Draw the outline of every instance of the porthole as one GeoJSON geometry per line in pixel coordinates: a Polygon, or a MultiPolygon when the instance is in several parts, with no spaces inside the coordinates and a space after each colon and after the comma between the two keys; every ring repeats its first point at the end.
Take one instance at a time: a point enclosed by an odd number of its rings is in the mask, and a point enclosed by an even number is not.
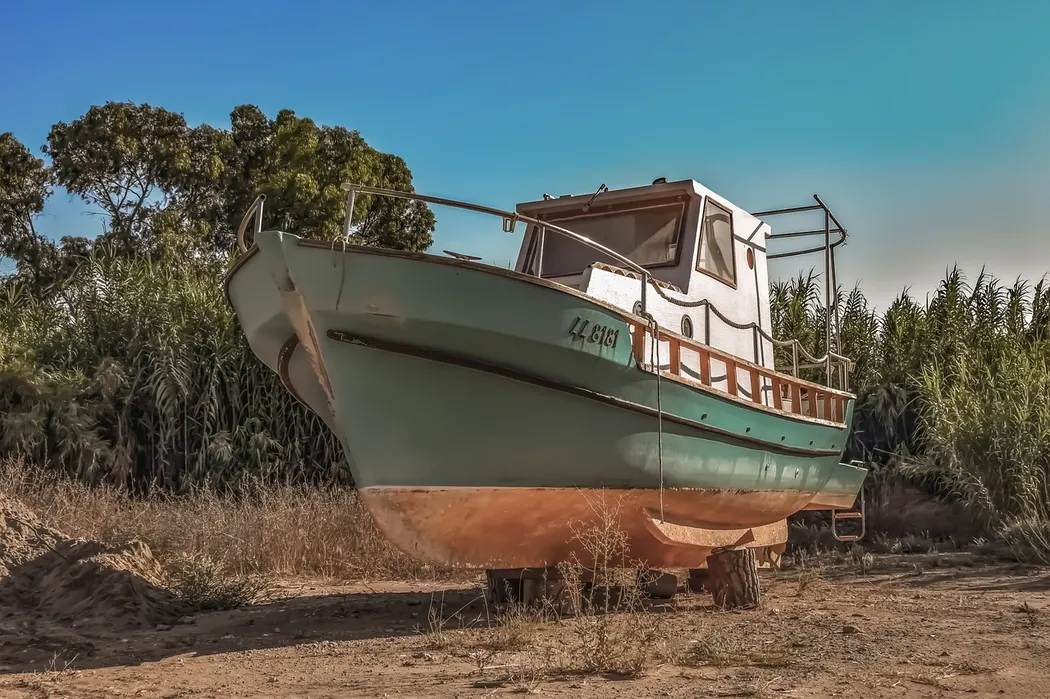
{"type": "Polygon", "coordinates": [[[636,315],[642,315],[643,307],[640,300],[635,302],[632,311],[636,315]]]}
{"type": "Polygon", "coordinates": [[[691,319],[688,315],[683,315],[681,323],[681,331],[684,336],[688,338],[693,338],[693,327],[691,319]]]}
{"type": "Polygon", "coordinates": [[[746,258],[749,269],[754,269],[755,265],[755,261],[754,254],[753,250],[749,247],[746,252],[746,258]]]}

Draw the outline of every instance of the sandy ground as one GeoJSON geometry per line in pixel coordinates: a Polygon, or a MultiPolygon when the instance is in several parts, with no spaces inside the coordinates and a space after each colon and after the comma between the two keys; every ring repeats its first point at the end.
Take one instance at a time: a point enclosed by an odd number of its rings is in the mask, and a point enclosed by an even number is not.
{"type": "Polygon", "coordinates": [[[1050,697],[1050,570],[986,562],[963,553],[919,556],[880,556],[866,574],[853,562],[809,564],[806,570],[763,571],[764,600],[760,610],[727,612],[713,608],[707,595],[679,594],[670,605],[649,610],[644,616],[614,615],[610,630],[625,647],[651,646],[652,657],[646,670],[635,678],[580,673],[597,641],[581,641],[579,620],[500,626],[487,617],[479,586],[391,582],[339,587],[307,583],[287,587],[281,598],[251,608],[198,615],[156,630],[128,632],[100,625],[76,627],[9,615],[0,625],[0,697],[477,697],[519,692],[578,697],[837,697],[1050,697]],[[448,619],[441,631],[433,620],[440,605],[448,619]],[[659,634],[645,640],[642,626],[659,634]]]}

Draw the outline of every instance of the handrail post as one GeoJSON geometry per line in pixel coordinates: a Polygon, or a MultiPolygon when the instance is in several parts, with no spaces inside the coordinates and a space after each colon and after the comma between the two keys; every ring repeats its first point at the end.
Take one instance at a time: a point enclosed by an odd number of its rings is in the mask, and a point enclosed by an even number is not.
{"type": "Polygon", "coordinates": [[[542,269],[544,250],[546,226],[540,226],[539,231],[539,238],[537,259],[535,272],[535,276],[542,279],[542,269]]]}
{"type": "Polygon", "coordinates": [[[348,240],[350,236],[353,214],[356,203],[356,190],[351,189],[347,192],[346,207],[346,213],[344,218],[343,231],[344,240],[348,240]]]}
{"type": "Polygon", "coordinates": [[[831,305],[831,250],[830,227],[830,214],[826,207],[821,206],[824,210],[825,242],[825,288],[826,342],[825,346],[826,352],[826,379],[830,387],[832,381],[831,348],[832,327],[831,316],[832,312],[831,305]]]}
{"type": "Polygon", "coordinates": [[[259,194],[255,199],[242,219],[237,230],[237,245],[240,253],[246,253],[248,249],[244,239],[244,235],[248,224],[252,219],[253,214],[256,217],[254,231],[256,235],[262,231],[262,222],[264,203],[266,196],[265,194],[259,194]]]}
{"type": "Polygon", "coordinates": [[[648,273],[646,270],[641,275],[641,293],[640,297],[642,316],[648,318],[647,301],[648,273]]]}

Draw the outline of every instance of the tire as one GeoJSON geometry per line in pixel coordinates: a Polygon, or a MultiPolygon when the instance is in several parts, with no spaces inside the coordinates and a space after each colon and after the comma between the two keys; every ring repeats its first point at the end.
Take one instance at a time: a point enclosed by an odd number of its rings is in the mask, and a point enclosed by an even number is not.
{"type": "Polygon", "coordinates": [[[760,604],[760,586],[756,558],[754,550],[746,548],[720,551],[708,557],[709,578],[707,582],[715,604],[725,609],[754,609],[760,604]]]}
{"type": "Polygon", "coordinates": [[[497,607],[508,606],[520,600],[524,591],[523,581],[517,578],[500,576],[487,569],[486,574],[488,590],[491,602],[497,607]]]}
{"type": "Polygon", "coordinates": [[[673,574],[656,571],[652,571],[645,574],[639,574],[638,579],[638,584],[647,596],[653,599],[671,599],[675,597],[678,589],[678,578],[673,574]]]}
{"type": "Polygon", "coordinates": [[[701,568],[697,569],[690,569],[688,577],[688,589],[694,593],[701,593],[709,590],[710,582],[710,570],[707,568],[701,568]]]}

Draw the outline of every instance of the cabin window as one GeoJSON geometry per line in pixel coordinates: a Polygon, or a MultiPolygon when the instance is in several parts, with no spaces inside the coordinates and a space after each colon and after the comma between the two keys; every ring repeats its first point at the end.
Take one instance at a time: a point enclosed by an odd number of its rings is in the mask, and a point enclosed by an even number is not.
{"type": "MultiPolygon", "coordinates": [[[[676,264],[678,259],[677,249],[683,221],[686,201],[682,198],[668,203],[646,203],[594,209],[585,214],[578,211],[563,216],[555,215],[544,216],[550,222],[582,235],[621,254],[642,267],[656,267],[676,264]]],[[[579,242],[553,231],[547,231],[544,239],[542,271],[544,277],[557,277],[581,274],[596,261],[618,266],[623,264],[579,242]]]]}
{"type": "Polygon", "coordinates": [[[736,286],[736,271],[735,264],[732,217],[731,211],[707,197],[705,202],[701,243],[697,259],[697,270],[703,272],[720,280],[731,286],[736,286]]]}

